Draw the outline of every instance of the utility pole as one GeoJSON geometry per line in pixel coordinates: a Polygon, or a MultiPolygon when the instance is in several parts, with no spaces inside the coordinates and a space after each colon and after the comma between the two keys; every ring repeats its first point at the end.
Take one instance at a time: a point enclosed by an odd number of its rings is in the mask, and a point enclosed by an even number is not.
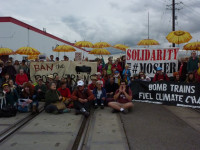
{"type": "MultiPolygon", "coordinates": [[[[172,31],[175,31],[175,0],[172,0],[172,31]]],[[[175,43],[172,43],[172,47],[175,47],[175,43]]]]}
{"type": "MultiPolygon", "coordinates": [[[[176,4],[177,5],[183,4],[183,2],[176,3],[175,0],[172,0],[172,4],[168,5],[165,6],[169,7],[166,9],[172,10],[172,31],[175,31],[175,21],[177,18],[177,16],[175,16],[175,11],[178,10],[183,9],[179,7],[180,8],[176,8],[176,4]]],[[[175,47],[175,43],[172,43],[172,47],[175,47]]]]}

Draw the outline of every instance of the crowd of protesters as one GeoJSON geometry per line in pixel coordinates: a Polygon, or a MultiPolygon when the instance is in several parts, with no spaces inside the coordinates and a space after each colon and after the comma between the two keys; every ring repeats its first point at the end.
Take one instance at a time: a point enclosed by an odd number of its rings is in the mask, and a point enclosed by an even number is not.
{"type": "MultiPolygon", "coordinates": [[[[144,72],[131,76],[131,71],[125,61],[125,56],[123,56],[114,60],[110,56],[106,65],[102,59],[97,59],[97,73],[91,76],[91,81],[87,85],[81,78],[75,83],[73,83],[71,77],[63,78],[59,79],[59,75],[55,77],[50,74],[45,84],[41,78],[36,79],[35,83],[31,82],[29,73],[30,71],[28,63],[24,60],[20,63],[16,59],[14,63],[11,57],[6,63],[0,60],[0,82],[6,105],[20,112],[28,112],[37,113],[40,100],[45,102],[45,111],[48,113],[60,114],[61,113],[70,113],[71,108],[75,108],[76,114],[82,114],[87,117],[90,113],[92,105],[96,110],[99,106],[102,110],[107,105],[113,109],[112,112],[121,112],[125,114],[133,107],[132,98],[132,92],[130,88],[132,81],[137,81],[137,80],[149,82],[156,82],[164,80],[167,81],[182,82],[191,83],[200,82],[199,58],[196,56],[196,52],[192,52],[190,59],[181,59],[179,63],[178,72],[174,72],[174,78],[169,78],[167,74],[163,72],[162,67],[157,67],[155,75],[153,78],[148,77],[144,72]]],[[[54,60],[53,54],[48,61],[52,62],[59,61],[59,57],[54,60]]],[[[68,57],[64,55],[64,61],[69,61],[68,57]]],[[[85,61],[88,61],[87,57],[85,61]]]]}

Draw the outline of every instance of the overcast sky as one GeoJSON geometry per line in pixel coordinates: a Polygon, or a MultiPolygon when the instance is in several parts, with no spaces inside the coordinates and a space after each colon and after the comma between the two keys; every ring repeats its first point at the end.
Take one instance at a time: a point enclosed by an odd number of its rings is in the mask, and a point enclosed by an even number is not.
{"type": "MultiPolygon", "coordinates": [[[[165,38],[165,36],[172,30],[171,10],[167,10],[165,5],[171,5],[171,0],[0,0],[0,16],[11,16],[33,26],[40,29],[45,28],[47,32],[53,34],[70,42],[85,40],[93,42],[106,41],[113,45],[121,43],[135,48],[138,41],[147,38],[148,20],[148,11],[150,15],[150,38],[157,40],[161,45],[161,47],[169,47],[169,44],[165,38]]],[[[182,0],[183,4],[177,5],[177,8],[183,8],[180,10],[176,11],[178,18],[176,22],[176,29],[186,30],[186,31],[190,32],[193,37],[192,41],[200,40],[200,18],[199,20],[200,12],[199,8],[200,6],[200,0],[182,0]]],[[[180,2],[180,0],[176,0],[176,2],[180,2]]]]}

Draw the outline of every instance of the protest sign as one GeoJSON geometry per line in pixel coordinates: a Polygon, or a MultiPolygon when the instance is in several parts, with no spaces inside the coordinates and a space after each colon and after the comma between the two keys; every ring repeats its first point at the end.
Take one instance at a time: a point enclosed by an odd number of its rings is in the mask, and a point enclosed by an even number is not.
{"type": "Polygon", "coordinates": [[[153,103],[158,104],[162,104],[178,106],[186,107],[199,108],[200,108],[200,85],[198,84],[177,83],[171,82],[162,81],[158,82],[153,82],[137,81],[133,81],[131,84],[131,88],[133,93],[133,97],[134,101],[141,102],[153,103]]]}
{"type": "Polygon", "coordinates": [[[162,48],[155,49],[151,48],[143,48],[145,49],[136,48],[130,49],[132,48],[128,48],[126,51],[126,62],[129,66],[132,75],[135,74],[137,74],[142,71],[143,72],[150,77],[153,77],[156,72],[156,68],[159,67],[163,68],[163,72],[165,72],[168,76],[172,76],[174,71],[175,72],[176,72],[178,68],[178,54],[179,48],[162,48]]]}
{"type": "Polygon", "coordinates": [[[75,61],[81,61],[82,59],[82,52],[75,52],[75,61]]]}
{"type": "Polygon", "coordinates": [[[95,62],[88,62],[82,61],[84,62],[72,61],[61,61],[57,62],[31,62],[30,65],[30,77],[33,82],[38,78],[42,78],[45,83],[47,80],[47,76],[49,75],[53,75],[55,79],[56,75],[57,76],[66,78],[69,74],[71,77],[73,82],[76,82],[78,76],[82,76],[82,80],[83,78],[87,83],[91,75],[94,74],[97,72],[97,63],[95,62]]]}

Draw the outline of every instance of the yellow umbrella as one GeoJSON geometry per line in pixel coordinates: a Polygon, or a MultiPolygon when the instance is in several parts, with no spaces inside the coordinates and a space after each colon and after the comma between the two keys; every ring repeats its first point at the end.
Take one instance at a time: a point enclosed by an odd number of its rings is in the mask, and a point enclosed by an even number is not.
{"type": "Polygon", "coordinates": [[[29,55],[28,58],[28,60],[34,60],[38,59],[38,55],[29,55]]]}
{"type": "Polygon", "coordinates": [[[190,43],[189,43],[183,46],[183,49],[186,50],[200,50],[200,42],[192,42],[190,43]]]}
{"type": "Polygon", "coordinates": [[[17,54],[24,55],[39,55],[40,53],[37,49],[30,47],[22,47],[18,49],[18,51],[17,49],[15,53],[17,54]]]}
{"type": "Polygon", "coordinates": [[[192,37],[189,32],[179,30],[177,31],[173,31],[169,33],[166,37],[167,40],[171,43],[179,44],[188,42],[189,41],[193,38],[192,37]]]}
{"type": "Polygon", "coordinates": [[[137,45],[149,45],[147,46],[152,45],[159,45],[159,44],[156,40],[150,39],[144,39],[140,41],[139,41],[137,45]]]}
{"type": "Polygon", "coordinates": [[[89,52],[89,54],[102,55],[110,55],[110,52],[108,50],[104,49],[96,48],[98,49],[94,49],[89,52]]]}
{"type": "Polygon", "coordinates": [[[52,51],[57,52],[72,52],[76,51],[74,47],[67,45],[60,45],[58,46],[52,51]]]}
{"type": "Polygon", "coordinates": [[[111,45],[109,43],[105,42],[98,42],[94,44],[93,48],[100,48],[111,47],[111,45]]]}
{"type": "Polygon", "coordinates": [[[3,55],[10,55],[15,54],[14,51],[8,48],[0,48],[0,56],[3,55]]]}
{"type": "Polygon", "coordinates": [[[87,41],[81,41],[77,42],[73,45],[79,47],[83,47],[92,48],[93,46],[93,44],[91,42],[87,41]]]}
{"type": "Polygon", "coordinates": [[[126,51],[126,48],[130,48],[128,46],[121,44],[117,44],[112,47],[119,49],[123,51],[126,51]]]}

